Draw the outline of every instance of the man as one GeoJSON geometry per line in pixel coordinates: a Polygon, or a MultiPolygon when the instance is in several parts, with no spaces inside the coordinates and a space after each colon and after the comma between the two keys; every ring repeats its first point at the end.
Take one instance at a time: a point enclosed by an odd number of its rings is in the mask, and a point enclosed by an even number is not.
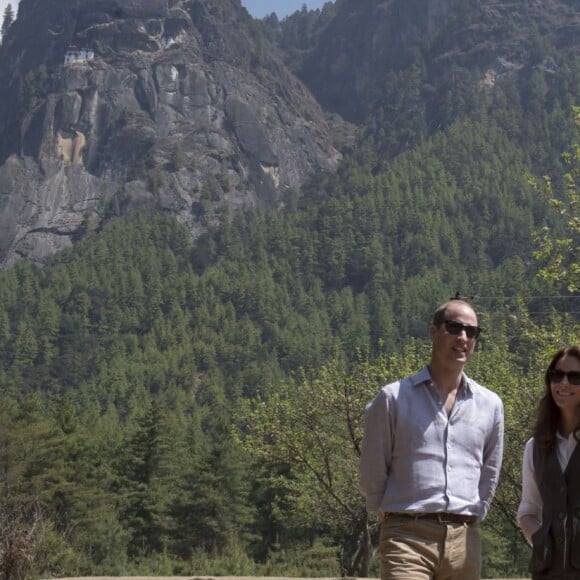
{"type": "Polygon", "coordinates": [[[454,299],[442,305],[435,311],[430,329],[432,347],[430,362],[416,374],[385,386],[367,406],[360,464],[360,488],[369,512],[377,513],[381,522],[380,537],[381,580],[477,580],[481,574],[481,548],[479,523],[487,513],[499,478],[503,447],[503,406],[499,397],[464,374],[464,367],[472,355],[480,332],[477,317],[472,307],[462,300],[454,299]]]}

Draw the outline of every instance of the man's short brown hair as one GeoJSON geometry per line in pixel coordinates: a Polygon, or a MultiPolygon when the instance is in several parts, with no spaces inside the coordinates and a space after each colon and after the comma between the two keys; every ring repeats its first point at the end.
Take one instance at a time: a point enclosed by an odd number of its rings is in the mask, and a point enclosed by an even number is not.
{"type": "Polygon", "coordinates": [[[472,305],[465,301],[460,299],[452,299],[440,305],[435,311],[432,318],[432,324],[437,327],[444,323],[446,319],[446,311],[451,305],[456,304],[467,306],[469,308],[475,313],[475,311],[472,305]]]}

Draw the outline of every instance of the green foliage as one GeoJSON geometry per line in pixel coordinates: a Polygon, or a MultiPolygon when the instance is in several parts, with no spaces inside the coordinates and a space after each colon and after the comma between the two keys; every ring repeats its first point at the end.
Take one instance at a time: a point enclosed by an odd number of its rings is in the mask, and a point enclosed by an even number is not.
{"type": "MultiPolygon", "coordinates": [[[[159,194],[161,188],[163,187],[165,178],[165,173],[161,167],[156,167],[149,171],[147,175],[147,179],[149,190],[153,193],[157,195],[159,194]]],[[[180,168],[178,166],[174,166],[176,170],[180,168]]],[[[172,164],[174,161],[172,156],[172,158],[172,164]]]]}
{"type": "MultiPolygon", "coordinates": [[[[549,176],[544,176],[541,186],[536,179],[531,178],[531,182],[536,191],[541,191],[548,200],[563,226],[564,230],[561,236],[548,226],[544,226],[536,235],[537,250],[534,255],[544,266],[539,273],[543,278],[556,281],[564,284],[570,292],[578,292],[580,288],[580,197],[579,189],[580,175],[580,143],[576,142],[570,151],[563,155],[566,171],[563,176],[563,193],[556,198],[553,190],[552,181],[549,176]]],[[[573,110],[576,127],[580,130],[580,106],[574,106],[573,110]]]]}
{"type": "Polygon", "coordinates": [[[121,457],[122,462],[118,469],[122,475],[121,483],[125,500],[121,519],[130,536],[128,550],[129,556],[143,555],[148,556],[156,552],[163,552],[164,537],[167,533],[165,513],[167,509],[166,503],[169,499],[168,489],[175,483],[174,472],[175,465],[170,459],[170,451],[175,438],[163,409],[154,401],[145,415],[137,421],[137,429],[130,437],[124,448],[125,452],[121,457]]]}
{"type": "Polygon", "coordinates": [[[173,169],[176,171],[180,170],[183,166],[185,162],[185,156],[183,152],[182,145],[180,141],[176,141],[172,149],[171,154],[170,163],[173,169]]]}
{"type": "MultiPolygon", "coordinates": [[[[137,215],[130,219],[113,219],[40,269],[25,260],[0,273],[0,511],[31,504],[40,506],[45,531],[34,558],[36,575],[208,574],[334,576],[360,570],[377,574],[377,563],[363,560],[358,546],[376,534],[357,492],[357,463],[363,408],[381,384],[416,371],[427,360],[427,324],[434,307],[459,291],[473,298],[485,330],[469,374],[501,395],[506,407],[506,452],[500,489],[484,530],[486,574],[521,574],[527,566],[527,547],[513,524],[520,493],[521,455],[535,411],[544,366],[557,347],[579,340],[574,274],[577,261],[577,153],[565,114],[580,79],[580,66],[572,59],[551,76],[538,72],[528,78],[525,99],[513,82],[486,93],[473,85],[475,72],[459,67],[452,70],[454,90],[424,101],[429,69],[418,53],[411,66],[389,79],[362,141],[334,175],[318,174],[299,192],[288,192],[283,212],[239,212],[230,219],[213,209],[230,185],[226,174],[204,183],[196,210],[208,230],[192,243],[188,230],[160,215],[137,215]],[[534,231],[546,225],[559,257],[543,279],[535,275],[546,265],[534,261],[534,231]],[[550,167],[556,214],[523,176],[545,174],[550,167]]],[[[27,107],[37,107],[45,96],[46,70],[30,72],[23,84],[27,107]]],[[[286,38],[310,21],[308,34],[294,41],[309,43],[323,28],[303,10],[287,21],[286,38]]],[[[155,193],[163,186],[162,169],[152,170],[149,184],[155,193]]],[[[184,163],[177,144],[170,160],[175,170],[184,163]]],[[[539,55],[548,48],[539,40],[533,44],[539,55]]],[[[110,217],[121,213],[111,205],[110,217]]]]}
{"type": "Polygon", "coordinates": [[[500,481],[491,512],[484,525],[484,531],[487,535],[487,543],[496,544],[496,548],[485,550],[484,565],[488,570],[488,576],[509,577],[526,570],[530,555],[529,548],[516,524],[515,517],[521,496],[521,469],[523,450],[531,434],[538,403],[544,392],[543,374],[554,353],[565,345],[580,343],[580,330],[574,316],[559,316],[554,313],[545,324],[537,325],[530,317],[524,306],[520,305],[520,310],[506,318],[501,315],[490,316],[484,324],[494,327],[494,340],[485,342],[485,347],[475,361],[472,371],[481,382],[499,394],[504,404],[505,424],[504,456],[500,481]]]}
{"type": "Polygon", "coordinates": [[[0,579],[5,580],[24,580],[43,572],[48,572],[58,561],[62,553],[57,550],[49,556],[45,553],[47,545],[51,543],[51,526],[44,521],[42,513],[38,506],[32,505],[19,504],[8,508],[5,504],[0,510],[0,579]]]}
{"type": "Polygon", "coordinates": [[[283,50],[282,54],[290,70],[297,71],[301,68],[305,57],[315,45],[336,13],[336,7],[334,2],[326,2],[321,9],[309,10],[304,3],[301,8],[280,21],[274,12],[267,16],[257,23],[262,34],[272,42],[278,45],[283,50]]]}
{"type": "Polygon", "coordinates": [[[399,356],[383,356],[373,363],[361,356],[350,372],[338,358],[322,368],[312,377],[302,376],[299,382],[284,385],[266,398],[259,397],[252,401],[246,401],[239,412],[235,435],[249,454],[267,465],[285,465],[289,469],[272,473],[271,485],[278,489],[274,500],[273,515],[279,517],[277,523],[278,533],[312,534],[314,530],[324,530],[334,545],[340,546],[338,559],[342,573],[348,576],[368,574],[368,569],[361,568],[352,539],[367,533],[368,525],[366,510],[358,491],[358,473],[364,404],[376,394],[381,384],[408,374],[423,364],[424,350],[420,344],[412,343],[399,356]]]}
{"type": "MultiPolygon", "coordinates": [[[[293,212],[242,214],[191,244],[187,231],[167,218],[142,216],[111,222],[99,233],[57,256],[41,271],[24,261],[0,273],[0,392],[3,396],[0,450],[8,502],[32,499],[39,502],[60,543],[55,555],[66,573],[120,574],[133,570],[172,570],[206,553],[221,562],[235,536],[242,551],[277,570],[313,538],[324,538],[337,551],[329,575],[358,566],[357,542],[368,523],[357,491],[356,468],[362,407],[381,383],[415,371],[427,356],[422,340],[401,349],[403,333],[424,337],[431,307],[473,280],[509,301],[488,302],[486,308],[504,316],[515,313],[511,293],[533,305],[534,289],[523,266],[529,258],[524,208],[497,195],[477,198],[487,212],[458,208],[460,186],[477,183],[488,164],[505,173],[504,183],[520,166],[496,127],[481,137],[466,123],[433,144],[401,158],[384,173],[351,170],[310,188],[311,198],[298,198],[293,212]],[[479,167],[467,172],[469,150],[478,151],[479,167]],[[495,240],[502,235],[513,240],[509,255],[495,240]],[[230,426],[234,417],[244,449],[231,437],[230,426]],[[456,164],[450,139],[467,157],[456,164]],[[265,404],[253,408],[247,402],[257,397],[265,404]],[[443,216],[453,216],[455,228],[450,228],[443,216]]],[[[518,335],[524,349],[506,329],[484,340],[484,353],[492,362],[476,371],[510,401],[505,385],[526,376],[537,349],[523,329],[518,335]],[[505,351],[515,352],[513,362],[503,356],[505,351]]],[[[523,434],[514,440],[508,467],[515,485],[523,434]]],[[[517,488],[501,492],[507,514],[513,514],[517,488]]],[[[521,327],[547,328],[549,317],[537,314],[521,327]]],[[[313,569],[309,563],[288,563],[288,569],[313,569]]],[[[553,315],[557,321],[563,305],[554,300],[553,315]]]]}
{"type": "Polygon", "coordinates": [[[21,93],[19,101],[24,113],[29,113],[35,109],[46,97],[49,79],[46,66],[42,64],[28,73],[24,78],[21,87],[21,93]]]}

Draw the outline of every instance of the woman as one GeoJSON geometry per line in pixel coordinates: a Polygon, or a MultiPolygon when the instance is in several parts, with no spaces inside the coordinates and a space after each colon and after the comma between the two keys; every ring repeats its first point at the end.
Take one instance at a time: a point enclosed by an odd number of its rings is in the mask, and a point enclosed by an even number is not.
{"type": "Polygon", "coordinates": [[[533,579],[568,580],[580,580],[580,446],[578,442],[580,438],[580,345],[575,345],[560,350],[556,353],[547,369],[545,376],[546,391],[539,404],[537,419],[532,438],[527,443],[524,451],[522,497],[518,512],[518,523],[527,538],[531,540],[533,547],[530,569],[533,579]]]}

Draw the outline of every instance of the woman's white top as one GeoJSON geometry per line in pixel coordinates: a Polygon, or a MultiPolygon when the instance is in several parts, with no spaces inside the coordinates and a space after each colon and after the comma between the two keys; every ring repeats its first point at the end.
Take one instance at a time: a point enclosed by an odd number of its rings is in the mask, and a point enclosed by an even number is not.
{"type": "MultiPolygon", "coordinates": [[[[517,514],[518,526],[528,535],[521,522],[522,516],[533,516],[539,525],[541,525],[542,508],[543,504],[536,480],[533,462],[534,440],[532,437],[526,444],[523,457],[522,474],[522,495],[517,514]]],[[[564,472],[577,443],[572,432],[567,438],[557,432],[556,450],[557,455],[562,472],[564,472]]]]}

